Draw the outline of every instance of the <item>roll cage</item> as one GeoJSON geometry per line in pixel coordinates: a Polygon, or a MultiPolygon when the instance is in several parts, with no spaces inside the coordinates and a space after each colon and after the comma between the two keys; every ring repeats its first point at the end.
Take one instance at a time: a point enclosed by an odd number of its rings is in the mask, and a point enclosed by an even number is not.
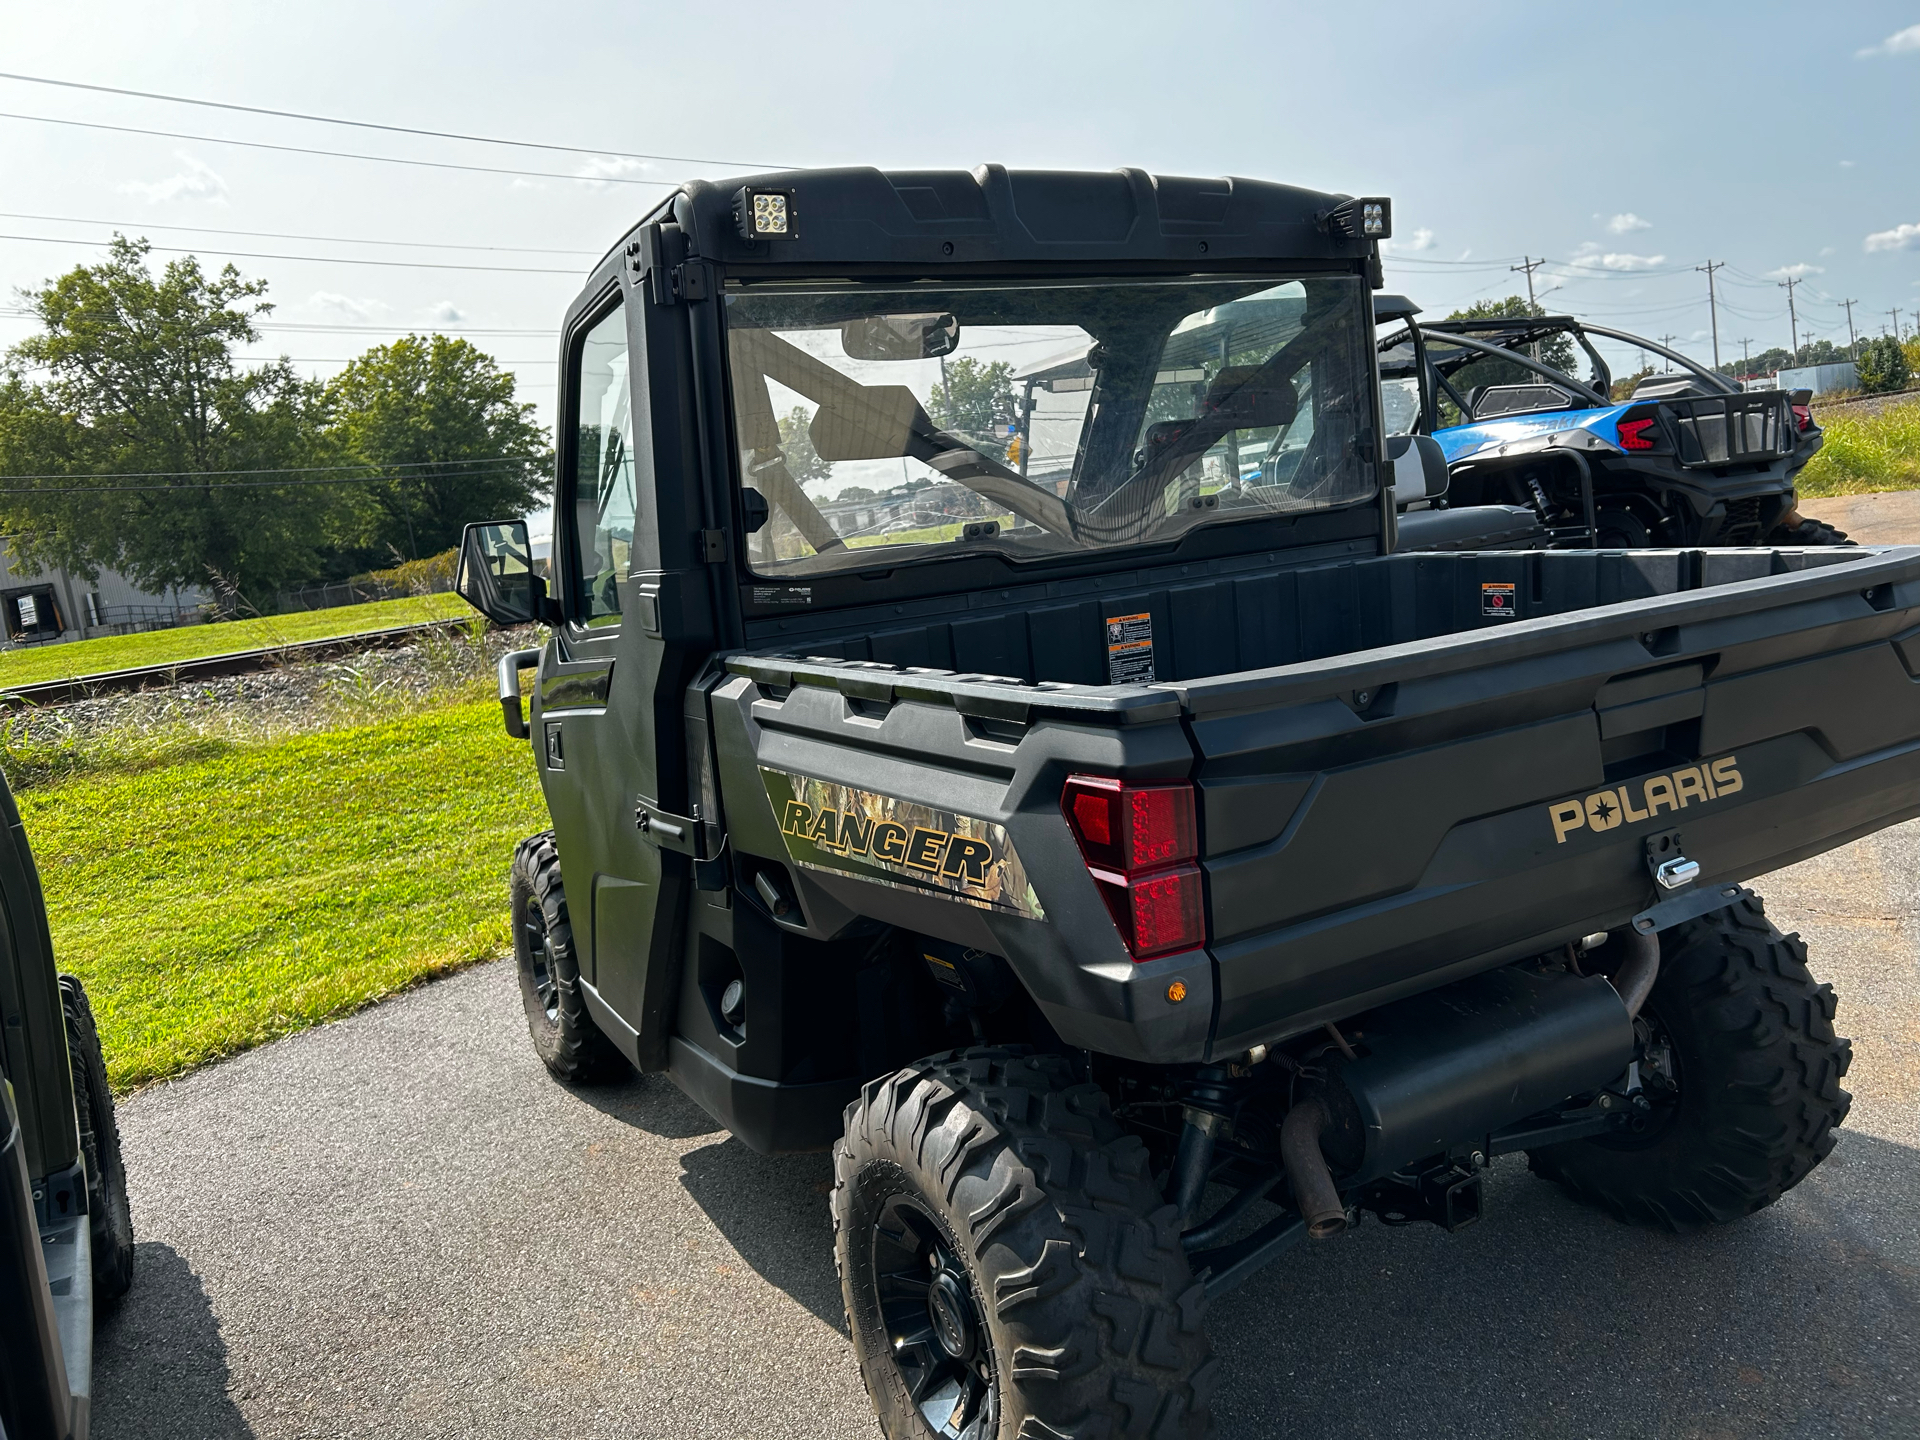
{"type": "MultiPolygon", "coordinates": [[[[1441,428],[1439,406],[1442,396],[1460,411],[1459,425],[1490,419],[1483,390],[1502,387],[1457,388],[1452,379],[1470,364],[1492,357],[1513,363],[1567,392],[1568,401],[1583,402],[1555,408],[1601,408],[1611,405],[1612,371],[1589,337],[1596,336],[1623,342],[1675,363],[1707,385],[1712,393],[1740,393],[1740,386],[1690,358],[1646,338],[1566,316],[1418,321],[1416,308],[1404,301],[1376,304],[1376,313],[1387,323],[1402,322],[1377,341],[1382,381],[1415,377],[1419,384],[1420,432],[1430,434],[1441,428]],[[1557,335],[1571,338],[1594,367],[1585,381],[1538,359],[1528,351],[1557,335]]],[[[1498,414],[1523,413],[1505,407],[1498,414]]]]}

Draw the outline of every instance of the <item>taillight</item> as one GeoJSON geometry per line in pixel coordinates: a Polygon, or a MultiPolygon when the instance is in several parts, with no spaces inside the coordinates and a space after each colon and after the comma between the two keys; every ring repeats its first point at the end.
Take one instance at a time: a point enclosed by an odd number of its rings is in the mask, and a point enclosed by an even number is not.
{"type": "Polygon", "coordinates": [[[1795,404],[1790,407],[1795,418],[1798,431],[1804,432],[1812,428],[1813,422],[1810,406],[1795,404]]]}
{"type": "Polygon", "coordinates": [[[1067,780],[1061,805],[1090,872],[1134,960],[1144,960],[1200,945],[1204,940],[1204,915],[1193,788],[1190,783],[1130,785],[1108,777],[1074,775],[1067,780]]]}
{"type": "Polygon", "coordinates": [[[1656,423],[1653,417],[1621,421],[1617,427],[1619,442],[1623,450],[1636,451],[1650,450],[1654,448],[1654,440],[1647,437],[1646,432],[1656,423]]]}

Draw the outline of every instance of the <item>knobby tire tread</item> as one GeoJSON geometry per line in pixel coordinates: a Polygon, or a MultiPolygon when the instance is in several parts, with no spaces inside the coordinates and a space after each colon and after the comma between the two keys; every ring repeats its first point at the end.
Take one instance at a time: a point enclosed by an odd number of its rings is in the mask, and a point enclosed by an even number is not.
{"type": "Polygon", "coordinates": [[[1797,935],[1783,935],[1768,921],[1757,896],[1664,932],[1661,970],[1647,1007],[1667,1028],[1680,1057],[1679,1111],[1652,1143],[1634,1148],[1587,1140],[1530,1151],[1529,1168],[1575,1197],[1626,1222],[1680,1232],[1736,1220],[1770,1205],[1803,1179],[1831,1152],[1852,1098],[1840,1085],[1851,1060],[1850,1042],[1835,1033],[1836,1000],[1831,985],[1815,982],[1806,965],[1806,947],[1797,935]]]}
{"type": "Polygon", "coordinates": [[[531,1039],[547,1070],[563,1082],[582,1085],[612,1084],[630,1077],[633,1069],[624,1055],[594,1022],[579,987],[580,976],[554,833],[549,830],[524,839],[515,849],[510,882],[514,952],[531,1039]],[[522,921],[523,906],[536,903],[542,909],[549,941],[549,964],[559,997],[557,1020],[549,1020],[535,987],[529,944],[522,921]]]}
{"type": "Polygon", "coordinates": [[[1180,1246],[1178,1215],[1155,1188],[1145,1145],[1122,1130],[1099,1086],[1078,1081],[1067,1058],[1006,1047],[975,1047],[932,1057],[869,1085],[847,1111],[844,1138],[835,1146],[834,1251],[863,1378],[890,1440],[932,1434],[909,1404],[888,1356],[868,1350],[876,1338],[863,1323],[850,1269],[851,1245],[870,1243],[851,1218],[852,1190],[862,1166],[891,1162],[914,1176],[937,1202],[945,1197],[948,1220],[969,1254],[997,1357],[1006,1357],[998,1435],[1028,1440],[1194,1440],[1213,1434],[1210,1406],[1217,1370],[1203,1322],[1207,1299],[1180,1246]]]}
{"type": "Polygon", "coordinates": [[[59,982],[75,1098],[77,1128],[88,1179],[88,1205],[95,1301],[110,1303],[125,1295],[131,1286],[135,1259],[134,1237],[116,1114],[97,1028],[83,985],[75,976],[60,976],[59,982]]]}

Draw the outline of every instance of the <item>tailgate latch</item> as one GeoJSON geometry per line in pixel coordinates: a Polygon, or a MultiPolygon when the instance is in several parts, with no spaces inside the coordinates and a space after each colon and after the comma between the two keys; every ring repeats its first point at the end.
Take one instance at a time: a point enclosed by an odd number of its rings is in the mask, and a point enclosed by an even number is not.
{"type": "Polygon", "coordinates": [[[1680,832],[1668,829],[1646,837],[1644,843],[1646,863],[1654,881],[1664,896],[1671,896],[1688,889],[1698,878],[1702,870],[1698,863],[1686,857],[1682,851],[1680,832]]]}

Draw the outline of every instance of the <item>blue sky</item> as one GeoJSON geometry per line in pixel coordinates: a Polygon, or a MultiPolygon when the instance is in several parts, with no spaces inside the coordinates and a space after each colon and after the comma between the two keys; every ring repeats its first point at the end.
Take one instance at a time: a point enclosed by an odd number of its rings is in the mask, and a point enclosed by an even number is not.
{"type": "MultiPolygon", "coordinates": [[[[86,258],[113,227],[235,262],[270,281],[279,309],[256,354],[290,354],[315,375],[410,327],[459,329],[509,363],[545,413],[553,393],[553,329],[584,268],[661,189],[644,183],[763,164],[1138,166],[1170,173],[1238,174],[1395,198],[1398,235],[1389,280],[1434,312],[1524,288],[1510,263],[1547,256],[1536,281],[1556,307],[1709,354],[1704,260],[1722,261],[1721,354],[1787,343],[1786,273],[1798,274],[1803,335],[1846,338],[1845,296],[1864,334],[1920,314],[1920,3],[1809,7],[1765,4],[1607,7],[1113,4],[815,5],[744,0],[723,9],[629,3],[546,10],[507,4],[49,4],[0,2],[0,67],[7,71],[437,129],[692,158],[697,164],[510,149],[240,114],[0,80],[0,111],[39,119],[0,118],[0,235],[0,266],[6,296],[86,258]],[[236,148],[222,138],[548,173],[513,176],[236,148]],[[53,119],[181,132],[195,139],[50,125],[53,119]],[[351,263],[375,258],[495,268],[433,269],[351,263]],[[215,228],[333,239],[213,235],[215,228]]],[[[0,298],[0,344],[27,331],[0,298]]]]}

